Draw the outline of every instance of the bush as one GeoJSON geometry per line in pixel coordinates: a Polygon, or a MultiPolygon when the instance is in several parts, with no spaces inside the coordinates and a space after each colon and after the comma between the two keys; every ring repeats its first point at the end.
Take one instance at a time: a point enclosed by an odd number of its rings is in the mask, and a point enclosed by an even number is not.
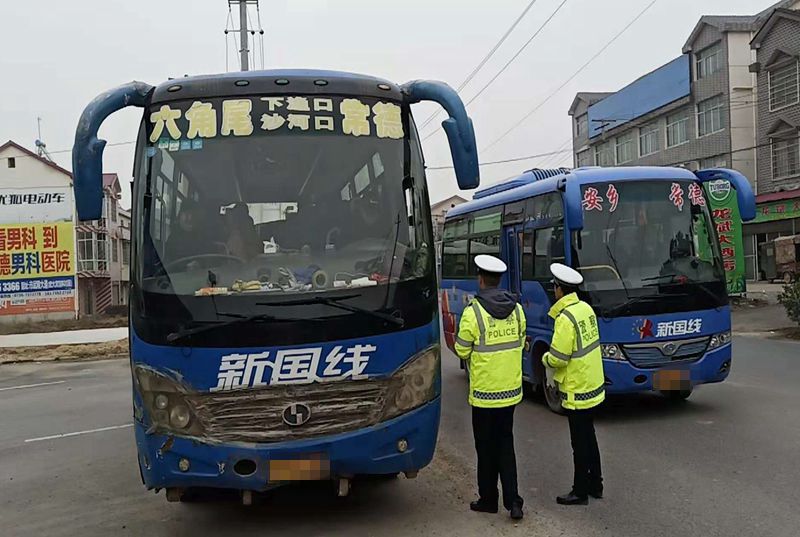
{"type": "Polygon", "coordinates": [[[795,283],[785,285],[782,292],[778,297],[779,302],[783,305],[786,310],[788,317],[800,326],[800,281],[793,282],[795,283]]]}

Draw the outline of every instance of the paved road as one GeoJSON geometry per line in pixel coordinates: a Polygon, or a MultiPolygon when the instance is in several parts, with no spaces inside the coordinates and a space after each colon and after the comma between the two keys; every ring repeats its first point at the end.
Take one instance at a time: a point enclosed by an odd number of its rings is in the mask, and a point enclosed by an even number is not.
{"type": "Polygon", "coordinates": [[[687,404],[675,406],[655,395],[612,399],[598,421],[598,432],[605,465],[607,498],[582,508],[556,506],[552,497],[568,488],[571,470],[566,422],[530,400],[518,408],[516,424],[518,461],[528,517],[517,527],[502,515],[476,515],[465,510],[473,494],[474,453],[465,398],[466,382],[452,355],[444,356],[444,407],[439,451],[434,464],[415,480],[357,484],[350,499],[335,499],[325,483],[282,489],[261,498],[258,505],[247,509],[223,493],[189,504],[168,504],[163,496],[145,492],[139,481],[130,421],[130,379],[126,361],[60,364],[20,364],[0,368],[0,536],[23,536],[192,535],[423,535],[571,535],[590,536],[743,535],[796,536],[800,521],[797,456],[800,451],[800,344],[753,338],[736,338],[734,371],[727,383],[698,390],[687,404]],[[104,429],[72,436],[58,435],[104,429]]]}

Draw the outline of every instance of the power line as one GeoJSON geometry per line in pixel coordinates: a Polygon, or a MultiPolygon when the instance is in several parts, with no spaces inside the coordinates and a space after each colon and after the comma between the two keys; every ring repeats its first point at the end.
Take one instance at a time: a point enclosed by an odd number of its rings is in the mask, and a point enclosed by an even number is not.
{"type": "Polygon", "coordinates": [[[653,0],[629,22],[610,40],[562,84],[551,93],[498,138],[491,143],[484,151],[488,151],[513,131],[521,125],[548,101],[565,87],[595,60],[620,37],[650,9],[658,0],[653,0]]]}
{"type": "MultiPolygon", "coordinates": [[[[493,78],[478,91],[464,106],[468,106],[471,104],[491,86],[534,40],[549,23],[561,9],[568,0],[563,0],[550,15],[526,42],[499,71],[495,74],[493,78]]],[[[423,142],[441,129],[441,125],[435,130],[424,137],[423,138],[423,142]]]]}
{"type": "MultiPolygon", "coordinates": [[[[135,140],[131,141],[110,143],[107,143],[105,147],[113,147],[127,145],[135,144],[137,142],[135,140]]],[[[20,154],[18,155],[12,155],[2,158],[13,158],[17,159],[26,158],[38,157],[38,155],[24,154],[20,154]]],[[[49,154],[57,154],[70,153],[74,149],[70,148],[66,149],[52,151],[48,151],[49,154]]]]}
{"type": "MultiPolygon", "coordinates": [[[[572,152],[572,149],[563,149],[539,154],[517,157],[495,161],[483,162],[478,165],[482,167],[485,166],[515,162],[551,156],[557,154],[572,152]]],[[[440,170],[453,169],[453,166],[434,166],[425,168],[428,170],[440,170]]]]}
{"type": "MultiPolygon", "coordinates": [[[[536,2],[538,0],[531,0],[527,6],[488,53],[478,64],[459,86],[457,92],[462,91],[477,74],[495,53],[527,14],[536,2]]],[[[418,129],[421,130],[431,123],[439,114],[442,110],[437,110],[428,117],[418,129]]]]}

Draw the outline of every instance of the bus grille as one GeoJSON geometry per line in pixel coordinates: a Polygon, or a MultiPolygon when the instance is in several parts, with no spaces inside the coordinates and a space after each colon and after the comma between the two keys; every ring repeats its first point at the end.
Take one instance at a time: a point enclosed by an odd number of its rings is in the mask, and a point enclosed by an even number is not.
{"type": "Polygon", "coordinates": [[[388,385],[386,381],[342,381],[304,385],[282,385],[251,389],[188,395],[187,399],[205,430],[204,438],[218,442],[241,442],[264,443],[296,440],[343,433],[377,424],[381,419],[388,385]],[[283,412],[290,404],[306,404],[311,412],[309,420],[301,426],[290,426],[283,422],[283,412]]]}
{"type": "Polygon", "coordinates": [[[692,362],[701,358],[705,352],[709,342],[710,337],[704,337],[685,340],[672,341],[649,344],[636,344],[622,345],[622,349],[627,358],[634,366],[642,368],[652,368],[680,362],[692,362]]]}

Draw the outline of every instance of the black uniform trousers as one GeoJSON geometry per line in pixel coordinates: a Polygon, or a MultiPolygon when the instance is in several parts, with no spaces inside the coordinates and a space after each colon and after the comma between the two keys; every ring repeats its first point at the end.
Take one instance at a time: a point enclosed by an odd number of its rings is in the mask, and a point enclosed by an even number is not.
{"type": "Polygon", "coordinates": [[[578,496],[586,496],[589,491],[601,491],[603,484],[600,456],[594,425],[594,409],[585,409],[583,410],[566,410],[569,424],[574,465],[573,493],[578,496]]]}
{"type": "Polygon", "coordinates": [[[503,498],[503,505],[508,511],[516,504],[522,507],[523,499],[518,495],[517,472],[514,448],[513,427],[514,406],[499,408],[484,408],[472,407],[472,423],[478,462],[477,469],[480,501],[494,506],[499,502],[497,485],[498,475],[502,484],[503,498]]]}

